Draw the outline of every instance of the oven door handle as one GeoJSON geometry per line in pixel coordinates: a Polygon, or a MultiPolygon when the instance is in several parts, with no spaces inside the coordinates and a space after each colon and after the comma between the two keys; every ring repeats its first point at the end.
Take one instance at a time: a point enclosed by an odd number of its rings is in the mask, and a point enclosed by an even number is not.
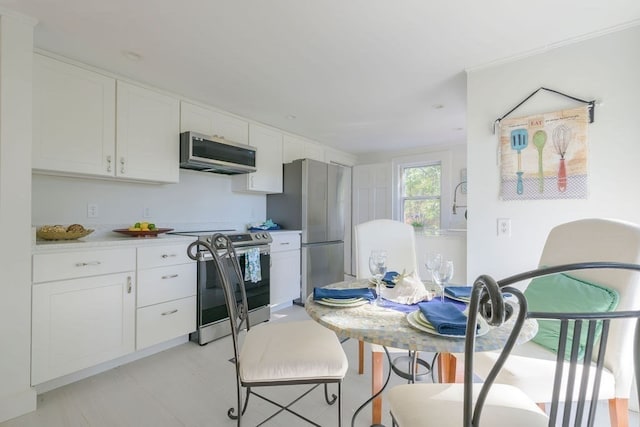
{"type": "MultiPolygon", "coordinates": [[[[270,248],[267,244],[263,246],[254,246],[250,248],[245,247],[237,248],[235,249],[238,256],[242,256],[246,254],[251,248],[256,248],[256,247],[260,249],[260,255],[270,255],[270,248]]],[[[199,261],[209,261],[213,259],[212,254],[205,250],[206,251],[200,251],[197,256],[199,261]]]]}

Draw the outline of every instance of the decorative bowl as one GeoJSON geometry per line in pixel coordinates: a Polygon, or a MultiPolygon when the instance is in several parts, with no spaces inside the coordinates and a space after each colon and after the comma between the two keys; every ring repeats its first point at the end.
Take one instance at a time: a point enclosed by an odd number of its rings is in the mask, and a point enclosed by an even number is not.
{"type": "Polygon", "coordinates": [[[37,238],[44,240],[75,240],[86,236],[90,234],[95,230],[92,229],[86,229],[82,231],[70,232],[54,231],[50,231],[38,229],[36,233],[37,238]]]}

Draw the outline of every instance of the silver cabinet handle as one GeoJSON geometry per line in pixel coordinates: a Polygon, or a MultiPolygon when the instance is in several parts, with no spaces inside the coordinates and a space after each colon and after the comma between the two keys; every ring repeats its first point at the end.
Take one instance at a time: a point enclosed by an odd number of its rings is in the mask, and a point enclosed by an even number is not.
{"type": "Polygon", "coordinates": [[[166,312],[161,313],[162,316],[170,315],[175,313],[178,312],[178,309],[173,309],[175,310],[171,310],[166,312]]]}
{"type": "Polygon", "coordinates": [[[111,165],[112,159],[110,155],[109,154],[106,158],[107,164],[107,172],[111,172],[111,165]]]}
{"type": "Polygon", "coordinates": [[[161,279],[169,279],[178,277],[178,274],[173,274],[171,275],[166,275],[161,277],[161,279]]]}
{"type": "Polygon", "coordinates": [[[121,173],[125,174],[125,158],[123,157],[122,156],[120,160],[121,168],[121,173]]]}
{"type": "Polygon", "coordinates": [[[129,295],[132,291],[132,284],[131,277],[129,276],[127,276],[127,292],[129,295]]]}
{"type": "Polygon", "coordinates": [[[102,263],[99,261],[91,261],[89,262],[79,262],[75,264],[77,267],[92,266],[96,265],[100,265],[102,263]]]}
{"type": "Polygon", "coordinates": [[[163,258],[176,257],[176,254],[164,254],[160,256],[163,258]]]}
{"type": "Polygon", "coordinates": [[[288,245],[291,243],[289,242],[281,242],[280,245],[288,245]]]}

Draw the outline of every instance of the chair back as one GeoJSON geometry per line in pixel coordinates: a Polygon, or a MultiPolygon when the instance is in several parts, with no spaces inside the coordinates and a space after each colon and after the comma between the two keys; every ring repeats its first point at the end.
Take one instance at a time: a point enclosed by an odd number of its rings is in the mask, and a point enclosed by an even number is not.
{"type": "Polygon", "coordinates": [[[387,267],[389,271],[396,271],[400,273],[405,270],[407,274],[414,272],[418,274],[418,268],[415,247],[415,239],[413,227],[407,224],[397,221],[386,219],[380,219],[362,223],[355,226],[355,235],[356,277],[359,279],[371,277],[368,260],[371,251],[376,249],[387,250],[387,267]]]}
{"type": "Polygon", "coordinates": [[[207,241],[200,239],[190,244],[187,250],[188,256],[195,260],[201,260],[205,252],[212,256],[225,300],[231,328],[231,333],[233,342],[236,371],[239,379],[239,363],[238,365],[240,347],[239,340],[239,335],[242,330],[249,330],[250,326],[248,305],[242,272],[237,255],[230,239],[225,234],[218,233],[211,235],[210,242],[216,242],[211,244],[207,241]]]}
{"type": "Polygon", "coordinates": [[[568,312],[530,312],[524,294],[514,284],[539,277],[566,272],[623,272],[627,275],[640,277],[640,264],[608,262],[586,262],[544,267],[496,281],[489,276],[480,276],[473,285],[468,317],[467,330],[475,330],[479,314],[493,327],[508,322],[514,326],[495,364],[486,378],[475,404],[473,400],[473,355],[475,347],[475,334],[467,334],[465,338],[464,419],[464,427],[479,426],[481,414],[490,388],[518,340],[518,336],[526,319],[546,319],[560,322],[560,331],[557,338],[557,353],[555,377],[550,412],[549,426],[555,426],[558,419],[563,421],[561,425],[594,426],[601,375],[608,352],[616,352],[609,343],[615,323],[623,322],[631,328],[630,358],[633,362],[630,368],[635,374],[637,383],[640,375],[640,309],[605,312],[572,313],[568,312]],[[563,412],[559,414],[559,404],[564,401],[575,401],[575,405],[565,404],[563,412]],[[603,326],[600,338],[595,333],[598,322],[603,326]],[[582,347],[585,357],[578,356],[582,347]],[[505,294],[510,294],[510,299],[505,301],[505,294]],[[511,313],[516,313],[515,318],[509,319],[511,313]],[[518,304],[512,303],[512,297],[518,304]],[[568,354],[568,362],[564,356],[568,354]]]}
{"type": "MultiPolygon", "coordinates": [[[[640,264],[640,227],[634,224],[615,220],[591,218],[579,220],[559,225],[551,230],[546,241],[539,263],[539,267],[596,261],[608,261],[622,263],[640,264]]],[[[608,351],[604,363],[605,367],[613,373],[615,380],[615,395],[620,398],[628,398],[631,386],[633,328],[629,321],[611,323],[608,344],[612,350],[608,351]]],[[[632,271],[624,269],[609,270],[605,269],[590,269],[571,272],[571,276],[615,290],[620,294],[617,310],[640,310],[640,277],[632,271]]]]}

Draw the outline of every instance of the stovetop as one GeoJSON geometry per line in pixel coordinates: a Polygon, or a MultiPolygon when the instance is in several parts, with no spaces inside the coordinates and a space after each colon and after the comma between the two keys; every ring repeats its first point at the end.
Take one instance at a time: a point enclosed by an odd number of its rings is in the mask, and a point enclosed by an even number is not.
{"type": "Polygon", "coordinates": [[[268,244],[272,243],[272,239],[270,235],[267,231],[251,231],[243,232],[235,230],[225,229],[223,230],[206,230],[184,231],[174,231],[169,233],[171,234],[198,237],[211,243],[210,239],[213,234],[220,233],[224,234],[232,241],[234,246],[251,246],[268,244]]]}

